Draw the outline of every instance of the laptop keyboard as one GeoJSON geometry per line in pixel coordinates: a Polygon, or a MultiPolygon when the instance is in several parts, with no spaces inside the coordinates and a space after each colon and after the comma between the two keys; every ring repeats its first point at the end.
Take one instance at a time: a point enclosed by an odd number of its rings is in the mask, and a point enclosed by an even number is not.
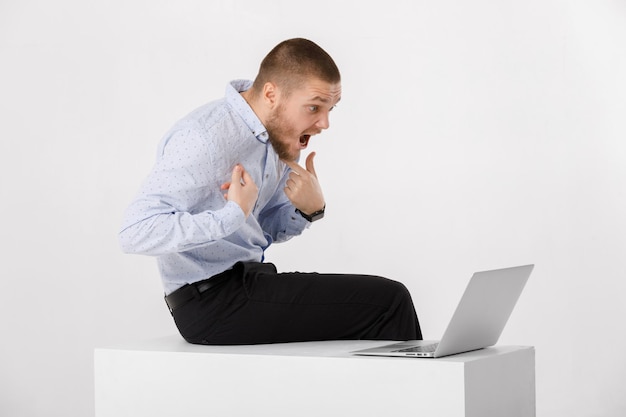
{"type": "Polygon", "coordinates": [[[435,344],[431,344],[422,346],[418,346],[397,350],[394,352],[433,352],[435,351],[438,344],[439,343],[433,343],[435,344]]]}

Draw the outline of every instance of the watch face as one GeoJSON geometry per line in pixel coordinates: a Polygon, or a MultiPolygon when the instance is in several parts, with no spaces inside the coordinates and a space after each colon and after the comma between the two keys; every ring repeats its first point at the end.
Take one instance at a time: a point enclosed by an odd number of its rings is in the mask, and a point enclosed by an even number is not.
{"type": "Polygon", "coordinates": [[[324,210],[322,210],[312,214],[310,217],[312,222],[323,218],[324,216],[324,210]]]}

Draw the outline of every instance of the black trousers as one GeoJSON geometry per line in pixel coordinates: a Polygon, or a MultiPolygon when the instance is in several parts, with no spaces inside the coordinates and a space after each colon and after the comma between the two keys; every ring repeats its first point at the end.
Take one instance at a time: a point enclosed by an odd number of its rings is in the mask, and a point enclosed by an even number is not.
{"type": "Polygon", "coordinates": [[[403,284],[381,277],[361,275],[306,273],[277,273],[275,266],[269,263],[238,263],[231,270],[219,275],[228,275],[228,279],[221,279],[219,284],[200,294],[171,312],[181,335],[190,343],[197,344],[224,345],[333,340],[415,340],[422,339],[420,326],[410,294],[403,284]]]}

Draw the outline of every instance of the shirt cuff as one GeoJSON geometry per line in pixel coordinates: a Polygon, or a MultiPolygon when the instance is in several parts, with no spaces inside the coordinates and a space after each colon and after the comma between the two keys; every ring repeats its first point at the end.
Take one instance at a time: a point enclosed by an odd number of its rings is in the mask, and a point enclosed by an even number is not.
{"type": "Polygon", "coordinates": [[[311,223],[298,213],[294,209],[287,224],[287,228],[286,233],[293,236],[298,235],[304,230],[310,227],[311,223]]]}

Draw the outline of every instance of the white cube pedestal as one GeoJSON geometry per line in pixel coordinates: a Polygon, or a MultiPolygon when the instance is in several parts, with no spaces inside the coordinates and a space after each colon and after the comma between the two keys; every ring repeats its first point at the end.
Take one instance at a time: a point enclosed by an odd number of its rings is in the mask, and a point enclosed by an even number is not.
{"type": "Polygon", "coordinates": [[[495,347],[437,359],[365,357],[348,354],[353,350],[383,345],[381,341],[335,341],[243,346],[200,346],[187,344],[178,336],[163,338],[95,350],[95,385],[96,417],[128,417],[263,416],[315,417],[390,416],[400,412],[409,416],[524,417],[535,416],[535,374],[534,347],[495,347]]]}

